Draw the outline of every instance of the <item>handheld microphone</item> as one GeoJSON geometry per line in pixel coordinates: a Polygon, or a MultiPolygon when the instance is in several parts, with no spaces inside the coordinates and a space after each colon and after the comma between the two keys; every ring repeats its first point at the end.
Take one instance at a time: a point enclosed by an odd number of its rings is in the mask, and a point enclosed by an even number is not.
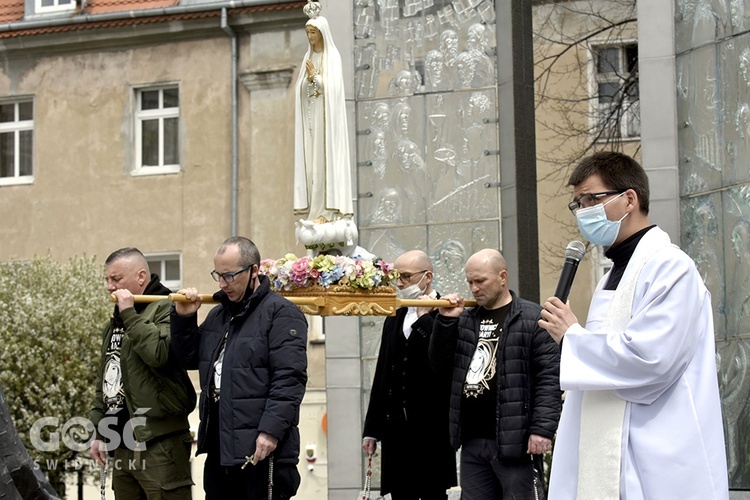
{"type": "Polygon", "coordinates": [[[557,287],[554,296],[558,298],[564,303],[566,302],[580,261],[585,256],[585,245],[579,241],[571,241],[567,246],[565,250],[565,260],[557,287]]]}

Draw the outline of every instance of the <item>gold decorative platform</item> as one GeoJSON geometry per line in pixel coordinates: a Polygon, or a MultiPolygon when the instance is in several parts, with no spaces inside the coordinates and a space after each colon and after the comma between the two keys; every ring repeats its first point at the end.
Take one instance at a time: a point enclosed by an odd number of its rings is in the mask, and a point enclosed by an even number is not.
{"type": "Polygon", "coordinates": [[[306,314],[326,316],[369,316],[373,315],[384,316],[390,316],[394,315],[398,306],[395,287],[379,287],[369,290],[361,290],[347,286],[335,285],[326,288],[315,285],[288,291],[283,290],[276,292],[295,303],[306,314]]]}

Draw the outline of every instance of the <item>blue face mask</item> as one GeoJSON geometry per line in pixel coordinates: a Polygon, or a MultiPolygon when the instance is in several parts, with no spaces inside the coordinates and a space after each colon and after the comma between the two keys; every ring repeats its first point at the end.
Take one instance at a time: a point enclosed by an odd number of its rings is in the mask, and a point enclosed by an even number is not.
{"type": "Polygon", "coordinates": [[[591,207],[583,208],[577,210],[576,215],[579,229],[584,238],[593,244],[604,246],[611,246],[615,241],[619,233],[621,221],[630,214],[625,214],[622,218],[616,221],[612,221],[607,218],[606,212],[604,207],[624,194],[624,192],[614,198],[603,204],[598,204],[591,207]]]}

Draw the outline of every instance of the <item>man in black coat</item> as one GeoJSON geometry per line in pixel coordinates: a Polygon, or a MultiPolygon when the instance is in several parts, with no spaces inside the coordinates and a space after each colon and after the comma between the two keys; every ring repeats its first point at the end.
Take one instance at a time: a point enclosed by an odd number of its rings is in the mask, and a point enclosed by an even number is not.
{"type": "Polygon", "coordinates": [[[508,289],[508,276],[505,260],[496,249],[484,249],[471,256],[465,266],[467,282],[478,306],[465,311],[464,300],[455,294],[442,297],[458,307],[441,308],[435,320],[429,351],[430,361],[438,373],[452,373],[450,408],[450,438],[455,449],[461,448],[461,487],[463,500],[533,500],[543,497],[542,454],[550,450],[562,407],[562,394],[559,387],[559,348],[538,324],[541,306],[518,297],[508,289]]]}
{"type": "MultiPolygon", "coordinates": [[[[450,445],[448,433],[448,421],[449,375],[438,379],[430,367],[427,352],[436,312],[426,308],[400,308],[396,315],[385,320],[380,348],[363,434],[363,449],[370,455],[377,450],[377,440],[382,442],[382,462],[381,495],[391,494],[393,500],[446,499],[446,489],[456,485],[456,456],[450,445]]],[[[411,250],[398,257],[393,266],[401,273],[397,283],[399,299],[415,299],[421,296],[436,298],[437,294],[432,288],[433,274],[431,260],[422,250],[411,250]]]]}
{"type": "Polygon", "coordinates": [[[273,500],[284,500],[294,495],[301,482],[297,467],[300,445],[298,425],[300,406],[305,392],[307,359],[306,354],[307,325],[304,316],[294,304],[271,291],[268,277],[258,275],[260,255],[254,243],[243,236],[226,239],[215,253],[212,275],[222,289],[213,296],[221,304],[212,309],[199,328],[196,314],[202,302],[194,287],[181,290],[188,302],[176,302],[171,314],[172,348],[185,369],[199,369],[201,386],[200,407],[201,419],[198,435],[198,454],[207,453],[204,471],[204,487],[207,500],[264,500],[268,498],[269,468],[273,474],[273,500]]]}

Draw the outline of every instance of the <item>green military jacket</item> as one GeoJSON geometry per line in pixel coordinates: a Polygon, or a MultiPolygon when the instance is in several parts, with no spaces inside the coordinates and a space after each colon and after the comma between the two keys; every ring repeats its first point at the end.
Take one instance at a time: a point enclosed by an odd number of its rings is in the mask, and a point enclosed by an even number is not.
{"type": "MultiPolygon", "coordinates": [[[[170,303],[167,299],[148,304],[139,314],[134,307],[120,312],[125,328],[121,349],[120,365],[126,404],[131,419],[135,418],[133,430],[135,439],[139,442],[144,443],[161,436],[189,429],[188,416],[196,406],[196,394],[188,375],[170,356],[170,303]]],[[[107,409],[103,397],[103,382],[106,353],[111,341],[115,321],[114,316],[104,328],[100,362],[97,374],[95,401],[89,417],[97,429],[97,439],[106,438],[100,431],[99,424],[105,417],[107,409]]]]}

